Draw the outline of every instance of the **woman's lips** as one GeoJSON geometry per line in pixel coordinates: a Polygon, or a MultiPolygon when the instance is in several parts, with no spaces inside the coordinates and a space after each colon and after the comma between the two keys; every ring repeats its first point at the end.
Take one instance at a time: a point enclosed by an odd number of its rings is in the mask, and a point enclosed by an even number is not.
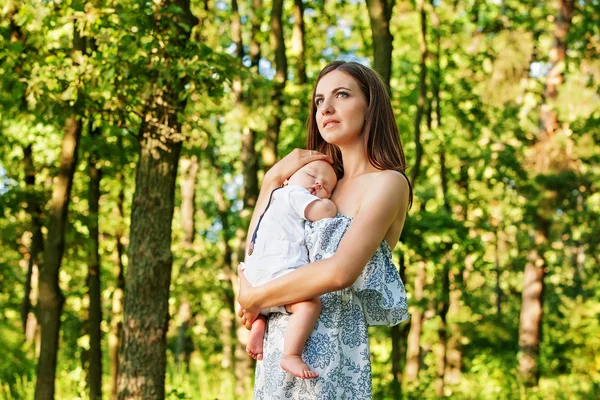
{"type": "Polygon", "coordinates": [[[339,121],[335,120],[329,120],[324,122],[323,127],[324,129],[328,129],[333,127],[339,124],[339,121]]]}

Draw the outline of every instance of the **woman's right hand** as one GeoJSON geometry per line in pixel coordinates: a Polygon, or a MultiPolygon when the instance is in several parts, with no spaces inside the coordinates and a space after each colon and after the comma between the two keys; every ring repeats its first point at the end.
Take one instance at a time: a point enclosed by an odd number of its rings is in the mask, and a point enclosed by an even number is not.
{"type": "Polygon", "coordinates": [[[265,179],[275,181],[277,185],[281,185],[284,181],[292,175],[299,169],[311,161],[323,160],[333,164],[332,158],[315,150],[295,149],[291,152],[275,164],[265,175],[265,179]]]}

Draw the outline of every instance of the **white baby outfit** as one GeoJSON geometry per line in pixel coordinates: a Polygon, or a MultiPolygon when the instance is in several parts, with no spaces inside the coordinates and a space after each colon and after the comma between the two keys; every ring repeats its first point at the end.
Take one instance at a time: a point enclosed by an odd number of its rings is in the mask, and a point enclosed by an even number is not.
{"type": "MultiPolygon", "coordinates": [[[[245,276],[253,286],[261,285],[286,274],[309,262],[308,252],[304,236],[306,218],[304,213],[307,205],[320,198],[313,195],[304,187],[289,185],[273,192],[271,202],[260,223],[253,249],[252,254],[246,257],[245,268],[245,276]]],[[[269,311],[282,311],[282,306],[269,311]]],[[[268,314],[268,310],[262,310],[261,313],[268,314]]]]}

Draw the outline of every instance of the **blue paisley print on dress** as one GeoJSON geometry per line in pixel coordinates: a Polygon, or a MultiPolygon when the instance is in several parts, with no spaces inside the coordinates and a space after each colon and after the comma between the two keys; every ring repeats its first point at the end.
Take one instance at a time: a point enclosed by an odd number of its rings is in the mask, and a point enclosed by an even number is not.
{"type": "MultiPolygon", "coordinates": [[[[305,380],[299,379],[281,369],[279,365],[283,351],[284,333],[290,315],[278,313],[270,315],[264,342],[263,360],[256,363],[254,398],[258,400],[335,400],[340,399],[359,400],[372,398],[371,366],[367,327],[374,325],[395,325],[409,318],[405,288],[391,259],[393,253],[385,239],[371,258],[356,282],[349,288],[321,296],[322,311],[314,330],[308,340],[303,353],[303,360],[320,375],[317,379],[305,380]]],[[[335,217],[306,224],[305,235],[311,262],[331,257],[336,251],[343,236],[352,222],[351,218],[339,214],[335,217]]]]}

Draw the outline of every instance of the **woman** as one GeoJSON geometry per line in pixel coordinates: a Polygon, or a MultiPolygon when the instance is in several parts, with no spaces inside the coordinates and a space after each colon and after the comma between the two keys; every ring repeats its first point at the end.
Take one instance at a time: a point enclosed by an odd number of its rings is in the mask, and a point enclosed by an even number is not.
{"type": "Polygon", "coordinates": [[[384,84],[374,71],[357,63],[337,61],[326,66],[319,75],[313,93],[308,131],[308,150],[296,150],[276,164],[265,176],[256,209],[260,212],[253,215],[249,230],[253,231],[260,213],[265,208],[269,193],[300,167],[316,159],[327,159],[334,165],[339,181],[330,198],[339,208],[336,218],[316,222],[307,228],[306,235],[311,263],[269,283],[253,288],[240,272],[240,299],[242,321],[248,328],[261,308],[293,303],[321,296],[322,310],[319,320],[304,349],[303,358],[319,375],[318,379],[302,380],[285,373],[279,366],[284,332],[289,316],[277,313],[269,318],[262,359],[257,365],[254,395],[256,399],[368,399],[372,397],[370,357],[366,325],[393,325],[408,319],[404,287],[391,260],[391,251],[399,239],[412,195],[410,185],[404,173],[405,161],[388,93],[384,84]]]}

